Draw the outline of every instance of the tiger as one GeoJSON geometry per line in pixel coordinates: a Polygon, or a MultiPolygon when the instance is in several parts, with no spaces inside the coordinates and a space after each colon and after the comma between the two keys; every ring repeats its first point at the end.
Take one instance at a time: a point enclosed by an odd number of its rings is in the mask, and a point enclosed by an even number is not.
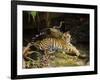
{"type": "Polygon", "coordinates": [[[55,38],[46,38],[40,41],[32,42],[33,46],[34,46],[38,49],[44,51],[44,52],[45,54],[48,54],[46,53],[45,52],[47,52],[52,53],[58,50],[60,50],[64,51],[69,54],[73,54],[77,56],[81,55],[80,54],[79,50],[71,43],[71,34],[70,36],[69,32],[65,32],[65,34],[64,32],[61,39],[55,38]]]}
{"type": "MultiPolygon", "coordinates": [[[[48,60],[47,62],[48,58],[48,54],[51,53],[53,53],[59,51],[65,52],[65,53],[70,55],[74,55],[78,57],[81,56],[80,53],[80,52],[71,42],[72,38],[70,32],[68,31],[64,33],[63,33],[61,38],[50,37],[42,39],[43,40],[39,40],[34,42],[34,41],[30,43],[31,45],[32,46],[33,46],[37,49],[41,51],[43,51],[43,59],[42,57],[43,62],[46,62],[44,63],[47,67],[48,65],[48,60]]],[[[25,57],[29,59],[32,59],[27,56],[29,54],[26,54],[25,57]]]]}

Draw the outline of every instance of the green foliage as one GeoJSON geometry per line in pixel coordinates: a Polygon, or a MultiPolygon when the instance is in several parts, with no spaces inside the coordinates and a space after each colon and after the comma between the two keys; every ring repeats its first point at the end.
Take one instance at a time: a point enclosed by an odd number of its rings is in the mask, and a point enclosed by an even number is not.
{"type": "Polygon", "coordinates": [[[35,17],[37,13],[36,11],[32,11],[30,12],[33,17],[35,17]]]}

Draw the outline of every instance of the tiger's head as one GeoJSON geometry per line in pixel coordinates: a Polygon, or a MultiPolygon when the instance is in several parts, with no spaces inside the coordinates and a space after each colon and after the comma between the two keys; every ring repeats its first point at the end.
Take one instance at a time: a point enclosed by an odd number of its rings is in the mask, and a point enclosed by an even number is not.
{"type": "Polygon", "coordinates": [[[68,31],[64,33],[63,34],[62,39],[66,41],[66,43],[70,43],[72,39],[71,36],[70,32],[68,31]]]}

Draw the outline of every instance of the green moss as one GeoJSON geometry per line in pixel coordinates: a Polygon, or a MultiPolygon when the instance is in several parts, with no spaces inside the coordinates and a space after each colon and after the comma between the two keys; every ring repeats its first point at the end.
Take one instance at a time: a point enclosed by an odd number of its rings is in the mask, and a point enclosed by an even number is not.
{"type": "Polygon", "coordinates": [[[61,66],[78,66],[80,64],[77,64],[78,58],[75,56],[71,56],[64,53],[56,53],[55,55],[55,59],[51,61],[51,65],[56,67],[61,66]]]}

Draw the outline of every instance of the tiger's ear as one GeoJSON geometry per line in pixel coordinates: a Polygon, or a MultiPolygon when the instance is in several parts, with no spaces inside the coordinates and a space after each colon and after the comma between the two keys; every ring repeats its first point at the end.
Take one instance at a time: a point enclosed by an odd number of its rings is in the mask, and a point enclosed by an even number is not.
{"type": "Polygon", "coordinates": [[[65,32],[69,34],[70,34],[70,31],[65,32]]]}
{"type": "Polygon", "coordinates": [[[65,34],[70,34],[70,31],[66,31],[68,32],[65,32],[62,34],[67,35],[65,34]]]}

